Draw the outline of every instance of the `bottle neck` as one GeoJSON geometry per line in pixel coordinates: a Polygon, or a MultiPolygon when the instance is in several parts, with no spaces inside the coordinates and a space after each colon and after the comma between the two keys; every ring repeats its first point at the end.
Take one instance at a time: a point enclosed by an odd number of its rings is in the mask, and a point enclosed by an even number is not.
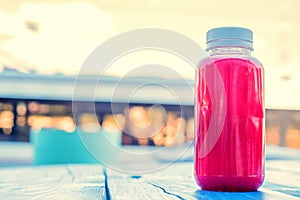
{"type": "Polygon", "coordinates": [[[215,47],[208,50],[208,54],[211,56],[223,56],[227,55],[246,56],[251,56],[251,52],[252,50],[248,48],[244,47],[238,47],[234,46],[236,47],[215,47]]]}

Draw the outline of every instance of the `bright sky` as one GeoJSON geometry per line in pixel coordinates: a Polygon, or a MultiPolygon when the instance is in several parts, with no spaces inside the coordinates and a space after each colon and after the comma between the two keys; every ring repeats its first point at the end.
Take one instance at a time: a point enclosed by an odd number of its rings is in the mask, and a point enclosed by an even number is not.
{"type": "MultiPolygon", "coordinates": [[[[95,0],[81,1],[67,0],[63,1],[53,0],[40,1],[36,0],[27,1],[17,0],[12,1],[0,0],[0,64],[23,69],[35,69],[38,73],[49,74],[60,72],[66,74],[76,74],[87,57],[99,44],[114,35],[134,29],[148,27],[163,28],[179,32],[191,38],[205,48],[205,34],[208,29],[221,26],[246,26],[254,31],[254,55],[264,64],[266,71],[266,91],[267,95],[266,104],[270,106],[282,106],[291,105],[295,107],[300,107],[300,78],[299,74],[300,52],[300,13],[298,9],[300,5],[300,1],[296,0],[266,0],[242,1],[238,0],[222,1],[196,1],[144,0],[119,1],[115,0],[104,2],[95,0]]],[[[127,55],[114,63],[109,72],[114,75],[121,75],[137,66],[151,64],[162,64],[173,67],[185,77],[193,79],[194,75],[193,69],[188,64],[172,55],[167,55],[161,52],[145,51],[127,55]]]]}

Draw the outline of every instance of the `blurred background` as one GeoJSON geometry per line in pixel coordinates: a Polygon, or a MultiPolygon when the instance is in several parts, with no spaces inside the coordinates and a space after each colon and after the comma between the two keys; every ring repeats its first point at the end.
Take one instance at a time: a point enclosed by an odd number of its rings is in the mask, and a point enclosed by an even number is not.
{"type": "MultiPolygon", "coordinates": [[[[157,90],[162,89],[154,85],[140,89],[128,106],[122,99],[115,103],[116,110],[113,114],[109,102],[113,84],[140,65],[163,64],[170,67],[180,74],[189,83],[193,86],[194,70],[189,64],[177,57],[164,52],[144,51],[131,53],[114,62],[106,73],[103,82],[106,93],[96,92],[95,110],[97,115],[93,115],[84,93],[76,100],[80,108],[74,117],[72,110],[72,97],[74,80],[84,61],[93,50],[104,41],[120,33],[140,28],[160,28],[172,30],[183,34],[192,39],[205,48],[205,33],[211,28],[223,26],[241,26],[249,28],[254,31],[254,54],[265,66],[266,106],[266,143],[294,148],[300,148],[300,63],[300,11],[299,13],[300,1],[296,0],[278,1],[280,0],[250,1],[233,0],[225,1],[199,1],[141,0],[119,1],[115,0],[107,1],[89,0],[83,1],[63,0],[31,1],[14,0],[8,1],[0,0],[0,141],[28,142],[30,138],[29,133],[31,129],[53,128],[72,133],[75,129],[74,119],[80,126],[95,129],[101,129],[109,132],[121,134],[122,145],[138,145],[167,146],[186,143],[193,140],[193,96],[188,97],[181,107],[176,102],[176,98],[166,90],[157,97],[157,90]],[[151,123],[151,127],[144,132],[134,128],[133,124],[140,127],[146,127],[151,123]],[[149,136],[148,132],[162,125],[157,134],[149,136]],[[158,103],[162,106],[152,106],[158,103]]],[[[131,74],[124,82],[124,88],[131,85],[141,83],[146,80],[164,79],[170,84],[178,85],[178,91],[185,91],[188,85],[165,73],[150,73],[146,70],[131,74]]],[[[89,76],[96,76],[92,73],[86,75],[86,87],[89,87],[89,76]]]]}

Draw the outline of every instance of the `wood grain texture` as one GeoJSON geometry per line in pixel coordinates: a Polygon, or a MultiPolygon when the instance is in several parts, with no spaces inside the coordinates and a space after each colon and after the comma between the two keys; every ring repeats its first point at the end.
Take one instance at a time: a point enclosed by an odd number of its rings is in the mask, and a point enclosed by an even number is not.
{"type": "Polygon", "coordinates": [[[103,171],[102,167],[98,165],[59,165],[57,166],[29,167],[23,168],[4,168],[0,170],[0,199],[10,199],[14,200],[19,199],[106,199],[103,171]]]}
{"type": "Polygon", "coordinates": [[[300,199],[300,161],[298,160],[273,160],[267,162],[266,176],[266,180],[263,186],[263,188],[273,191],[279,192],[281,193],[299,197],[300,199]]]}
{"type": "MultiPolygon", "coordinates": [[[[298,156],[300,151],[286,151],[280,148],[271,149],[267,152],[271,159],[267,159],[266,166],[266,180],[262,187],[256,192],[245,192],[241,193],[219,192],[203,191],[197,185],[194,180],[193,173],[193,162],[176,162],[163,168],[147,174],[138,173],[133,175],[117,172],[110,169],[104,170],[101,165],[82,164],[80,165],[65,165],[17,167],[0,168],[0,200],[13,199],[101,199],[122,199],[140,199],[144,200],[151,199],[186,199],[190,200],[197,199],[259,199],[269,200],[294,199],[300,199],[300,162],[298,156]]],[[[140,160],[122,158],[122,165],[129,165],[132,167],[143,167],[143,165],[154,166],[155,158],[151,160],[140,160]]],[[[160,157],[156,162],[162,162],[160,157]]],[[[167,159],[163,159],[165,163],[167,159]]]]}
{"type": "Polygon", "coordinates": [[[177,163],[159,171],[150,174],[146,174],[139,176],[133,176],[121,174],[112,170],[108,170],[108,186],[109,186],[112,199],[192,199],[209,199],[207,200],[216,199],[234,199],[238,200],[242,199],[257,200],[261,199],[266,200],[298,199],[300,199],[300,180],[299,182],[300,174],[300,167],[298,167],[299,164],[296,160],[294,164],[291,163],[289,170],[291,174],[286,174],[286,168],[282,168],[285,164],[280,165],[277,163],[270,163],[267,167],[267,177],[265,184],[256,192],[222,192],[202,191],[197,185],[194,180],[192,163],[177,163]]]}
{"type": "Polygon", "coordinates": [[[108,179],[109,195],[113,200],[128,200],[126,199],[135,200],[141,200],[139,199],[148,200],[158,199],[165,200],[169,200],[178,199],[178,197],[174,194],[168,193],[161,188],[152,185],[139,176],[132,176],[125,174],[120,173],[110,170],[108,170],[107,175],[108,175],[108,179]]]}

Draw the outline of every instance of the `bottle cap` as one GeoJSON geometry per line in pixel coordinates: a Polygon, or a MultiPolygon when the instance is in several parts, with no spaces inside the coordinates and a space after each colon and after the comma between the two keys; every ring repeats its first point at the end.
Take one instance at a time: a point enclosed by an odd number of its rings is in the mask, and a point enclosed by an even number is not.
{"type": "Polygon", "coordinates": [[[246,28],[238,27],[221,27],[219,28],[215,28],[208,31],[207,34],[206,38],[207,50],[210,50],[211,48],[218,47],[225,47],[232,46],[245,47],[251,49],[249,50],[253,50],[253,32],[250,30],[246,28]]]}

